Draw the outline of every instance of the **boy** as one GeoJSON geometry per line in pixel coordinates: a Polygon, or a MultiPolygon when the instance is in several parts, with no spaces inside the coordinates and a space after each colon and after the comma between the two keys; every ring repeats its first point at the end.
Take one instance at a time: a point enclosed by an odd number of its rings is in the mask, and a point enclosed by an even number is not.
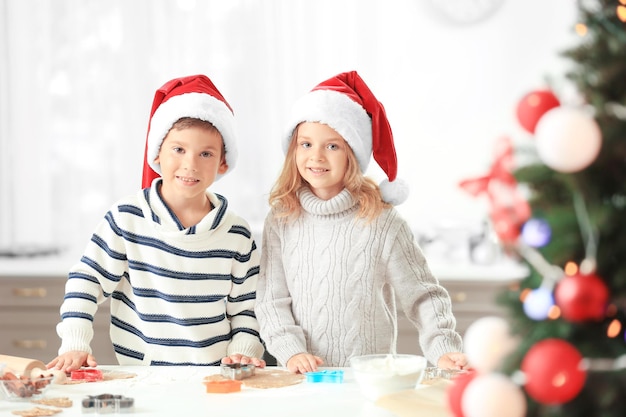
{"type": "Polygon", "coordinates": [[[254,311],[259,263],[259,254],[247,222],[227,209],[227,199],[206,189],[233,168],[237,155],[234,117],[231,108],[210,79],[203,75],[172,79],[156,92],[150,118],[144,158],[143,190],[114,204],[96,229],[81,260],[70,271],[57,332],[62,340],[58,355],[47,366],[69,372],[84,366],[96,366],[97,362],[89,345],[93,335],[93,318],[100,303],[111,297],[110,335],[119,365],[215,365],[234,362],[249,363],[262,367],[266,364],[261,358],[264,352],[254,311]]]}

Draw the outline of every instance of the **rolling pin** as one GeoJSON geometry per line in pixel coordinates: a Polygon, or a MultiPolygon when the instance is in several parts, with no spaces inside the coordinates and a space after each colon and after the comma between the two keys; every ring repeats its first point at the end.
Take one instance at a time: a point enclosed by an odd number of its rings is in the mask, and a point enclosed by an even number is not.
{"type": "Polygon", "coordinates": [[[42,373],[46,372],[46,365],[39,360],[28,358],[19,357],[4,355],[0,355],[0,364],[4,364],[5,366],[4,370],[13,372],[13,373],[25,376],[31,376],[31,372],[35,371],[42,373]]]}

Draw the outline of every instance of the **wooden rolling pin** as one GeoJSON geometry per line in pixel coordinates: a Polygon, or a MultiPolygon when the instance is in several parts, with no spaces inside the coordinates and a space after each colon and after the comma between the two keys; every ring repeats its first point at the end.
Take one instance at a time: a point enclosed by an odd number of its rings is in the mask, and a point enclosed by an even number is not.
{"type": "Polygon", "coordinates": [[[4,371],[10,371],[16,374],[27,376],[31,376],[31,371],[36,370],[42,373],[46,372],[46,365],[39,360],[28,358],[19,357],[4,355],[0,355],[0,364],[5,364],[4,371]]]}

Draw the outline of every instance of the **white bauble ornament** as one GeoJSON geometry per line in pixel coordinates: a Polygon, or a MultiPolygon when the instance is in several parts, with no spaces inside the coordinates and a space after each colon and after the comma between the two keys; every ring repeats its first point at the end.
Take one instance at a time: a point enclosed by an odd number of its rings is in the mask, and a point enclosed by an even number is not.
{"type": "Polygon", "coordinates": [[[464,336],[464,347],[470,366],[482,373],[492,372],[498,368],[504,358],[514,350],[517,344],[516,339],[511,335],[509,326],[505,319],[493,316],[489,316],[478,319],[469,326],[464,336]]]}
{"type": "Polygon", "coordinates": [[[535,130],[535,138],[538,154],[543,163],[556,171],[567,173],[577,172],[587,167],[596,159],[601,147],[601,131],[595,120],[591,116],[581,109],[569,107],[558,107],[548,111],[539,121],[535,130]]]}
{"type": "Polygon", "coordinates": [[[522,390],[503,374],[494,373],[483,375],[477,375],[473,380],[469,382],[462,395],[461,402],[461,407],[465,417],[523,417],[526,413],[527,409],[526,400],[522,390]]]}

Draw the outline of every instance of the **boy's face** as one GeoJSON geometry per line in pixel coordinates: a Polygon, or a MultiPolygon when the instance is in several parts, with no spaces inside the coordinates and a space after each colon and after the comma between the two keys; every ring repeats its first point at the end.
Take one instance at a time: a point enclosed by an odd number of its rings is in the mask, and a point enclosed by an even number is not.
{"type": "Polygon", "coordinates": [[[221,135],[215,130],[209,130],[199,127],[189,127],[181,130],[171,129],[165,138],[162,144],[155,162],[160,164],[163,181],[162,193],[167,193],[172,197],[192,198],[197,197],[205,198],[205,190],[213,184],[218,174],[224,174],[228,169],[223,152],[223,143],[221,135]]]}
{"type": "Polygon", "coordinates": [[[348,165],[347,149],[349,145],[345,141],[337,132],[326,124],[305,122],[299,125],[296,138],[297,143],[295,154],[296,166],[301,176],[309,185],[313,193],[321,199],[327,200],[337,195],[344,187],[344,179],[348,165]]]}

